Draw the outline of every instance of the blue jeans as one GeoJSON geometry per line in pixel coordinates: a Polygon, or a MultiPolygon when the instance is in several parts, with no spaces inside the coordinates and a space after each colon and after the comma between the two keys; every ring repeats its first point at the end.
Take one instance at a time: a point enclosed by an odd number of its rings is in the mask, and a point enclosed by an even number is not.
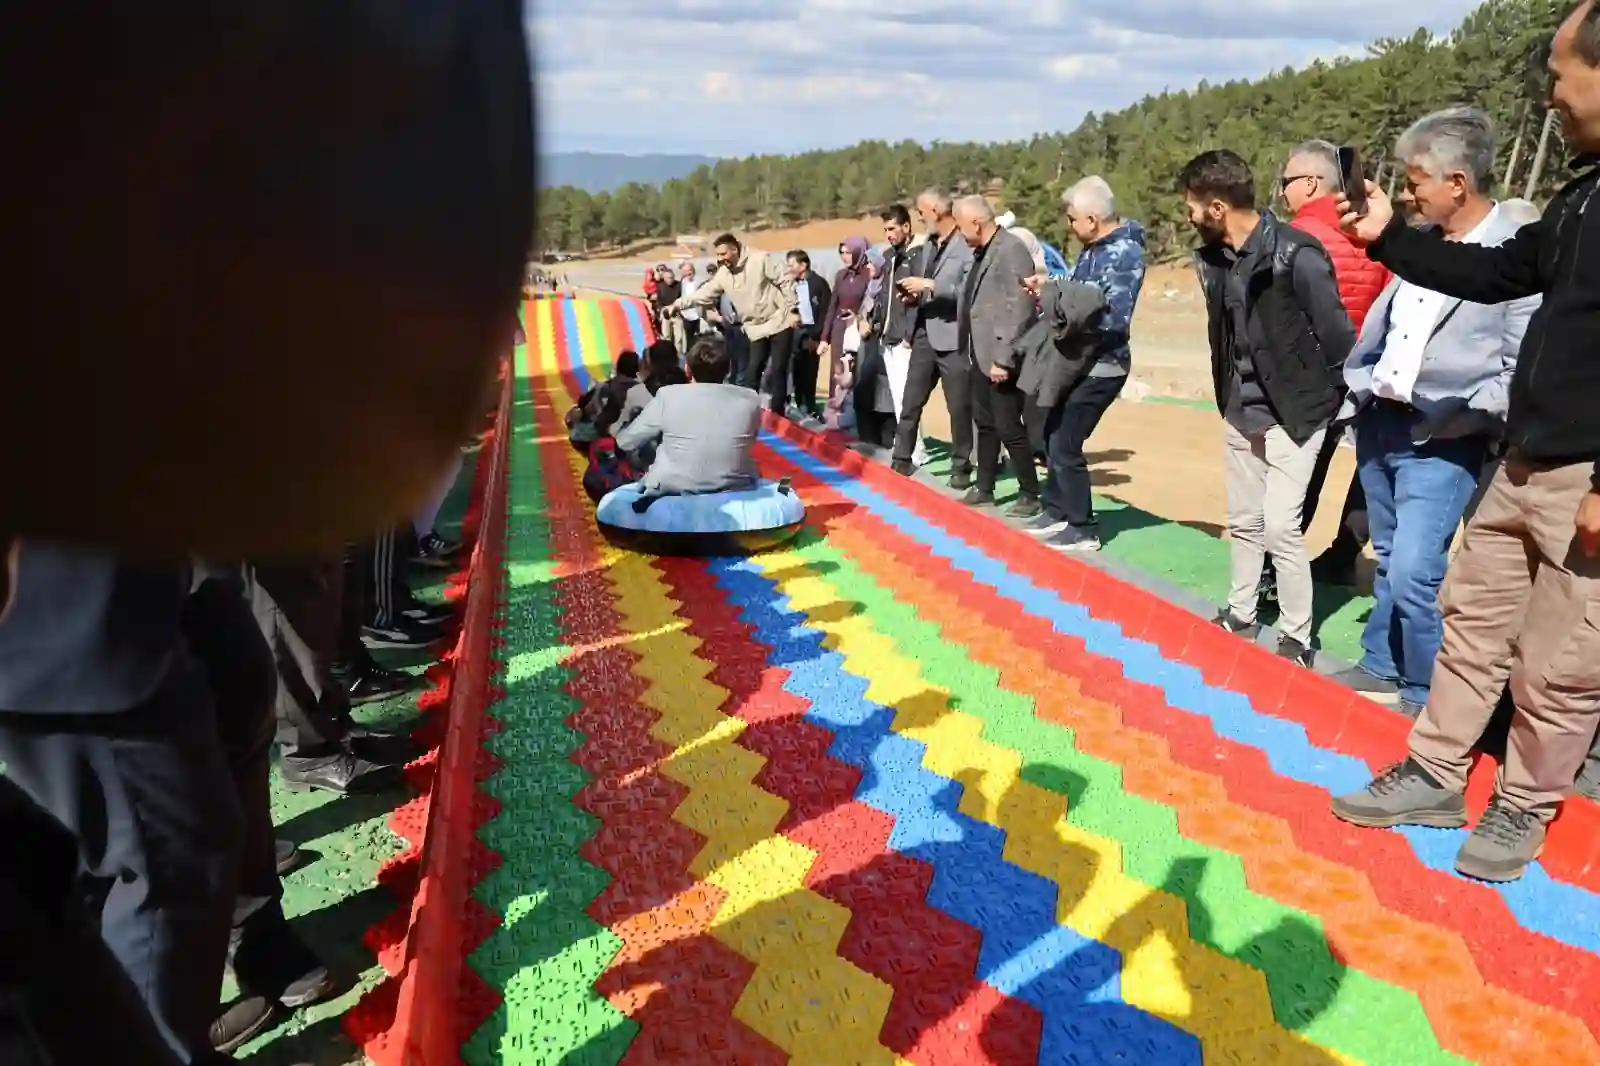
{"type": "Polygon", "coordinates": [[[1367,500],[1369,530],[1377,562],[1373,608],[1364,630],[1362,668],[1377,677],[1397,683],[1402,699],[1425,705],[1443,630],[1437,596],[1447,566],[1449,546],[1487,459],[1488,440],[1480,436],[1413,444],[1410,431],[1419,416],[1398,405],[1376,402],[1363,411],[1356,422],[1357,472],[1367,500]]]}

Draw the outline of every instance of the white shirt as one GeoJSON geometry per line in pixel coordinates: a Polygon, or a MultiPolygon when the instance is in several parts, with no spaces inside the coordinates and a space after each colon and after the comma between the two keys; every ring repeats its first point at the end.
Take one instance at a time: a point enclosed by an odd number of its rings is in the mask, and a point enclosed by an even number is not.
{"type": "MultiPolygon", "coordinates": [[[[1450,299],[1444,295],[1401,280],[1388,307],[1387,326],[1383,350],[1373,372],[1373,395],[1408,404],[1412,402],[1414,388],[1422,366],[1426,347],[1435,325],[1450,299]]],[[[1484,231],[1499,209],[1497,204],[1475,228],[1461,239],[1461,243],[1481,243],[1484,231]]]]}
{"type": "MultiPolygon", "coordinates": [[[[698,288],[700,283],[697,279],[680,278],[682,286],[681,297],[687,300],[698,288]]],[[[700,312],[698,307],[691,305],[684,308],[680,313],[682,318],[686,321],[700,321],[700,312]]]]}

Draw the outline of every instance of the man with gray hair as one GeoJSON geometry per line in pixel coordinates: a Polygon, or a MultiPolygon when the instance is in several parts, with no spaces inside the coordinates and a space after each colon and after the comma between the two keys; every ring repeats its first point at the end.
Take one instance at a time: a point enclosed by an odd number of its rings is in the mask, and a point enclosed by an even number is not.
{"type": "MultiPolygon", "coordinates": [[[[1068,229],[1082,246],[1067,280],[1099,288],[1104,298],[1103,306],[1081,338],[1092,348],[1085,373],[1058,396],[1039,395],[1040,406],[1046,409],[1044,428],[1048,474],[1042,493],[1043,513],[1028,528],[1055,549],[1076,552],[1097,550],[1101,547],[1084,445],[1125,384],[1131,369],[1130,326],[1145,275],[1144,230],[1138,222],[1120,219],[1111,185],[1097,175],[1079,180],[1062,194],[1061,203],[1068,229]]],[[[1037,294],[1046,280],[1041,273],[1028,281],[1029,290],[1037,294]]]]}
{"type": "MultiPolygon", "coordinates": [[[[1392,277],[1386,268],[1368,258],[1363,250],[1339,229],[1338,203],[1344,193],[1336,145],[1323,139],[1305,140],[1288,154],[1280,180],[1281,194],[1291,213],[1289,224],[1315,237],[1330,257],[1341,300],[1358,334],[1370,308],[1392,277]]],[[[1353,478],[1346,493],[1335,543],[1310,563],[1314,582],[1354,587],[1363,540],[1357,533],[1352,517],[1365,509],[1359,478],[1353,478]]],[[[1343,435],[1329,432],[1324,439],[1310,482],[1302,514],[1302,528],[1308,531],[1314,519],[1331,463],[1343,435]]],[[[1276,589],[1270,555],[1263,566],[1263,594],[1271,597],[1276,589]]]]}
{"type": "Polygon", "coordinates": [[[928,235],[910,274],[895,283],[896,294],[917,316],[911,331],[911,353],[893,453],[893,468],[904,475],[912,474],[921,418],[936,383],[942,386],[951,426],[951,470],[949,486],[959,491],[972,486],[973,422],[967,362],[959,351],[958,302],[973,256],[971,247],[958,235],[951,196],[938,189],[928,189],[918,196],[915,206],[928,235]]]}
{"type": "MultiPolygon", "coordinates": [[[[1375,699],[1397,700],[1409,716],[1423,715],[1444,630],[1438,594],[1448,563],[1448,547],[1504,422],[1518,349],[1541,296],[1533,295],[1497,304],[1471,303],[1398,279],[1385,288],[1348,359],[1344,375],[1351,390],[1339,417],[1355,423],[1359,474],[1366,496],[1372,540],[1378,562],[1374,606],[1364,629],[1362,662],[1342,679],[1375,699]]],[[[1442,240],[1485,246],[1503,245],[1522,228],[1514,215],[1490,199],[1495,143],[1490,117],[1476,108],[1454,107],[1423,117],[1400,137],[1394,155],[1406,171],[1402,201],[1442,240]]],[[[1407,791],[1371,789],[1335,800],[1335,814],[1358,824],[1387,824],[1415,800],[1407,791]]],[[[1413,735],[1413,757],[1426,772],[1442,750],[1476,738],[1451,736],[1464,722],[1424,716],[1413,735]]],[[[1463,872],[1491,878],[1499,869],[1498,855],[1469,843],[1457,861],[1463,872]]]]}
{"type": "Polygon", "coordinates": [[[1018,386],[1019,364],[1013,347],[1031,320],[1035,304],[1024,284],[1036,273],[1033,260],[1021,238],[998,225],[993,208],[982,196],[972,195],[956,201],[953,214],[961,237],[971,249],[973,260],[961,289],[958,318],[958,352],[968,368],[972,415],[976,428],[976,481],[963,500],[971,506],[992,506],[1002,443],[1019,486],[1019,495],[1006,513],[1008,517],[1033,520],[1041,514],[1036,468],[1023,420],[1024,396],[1018,386]]]}

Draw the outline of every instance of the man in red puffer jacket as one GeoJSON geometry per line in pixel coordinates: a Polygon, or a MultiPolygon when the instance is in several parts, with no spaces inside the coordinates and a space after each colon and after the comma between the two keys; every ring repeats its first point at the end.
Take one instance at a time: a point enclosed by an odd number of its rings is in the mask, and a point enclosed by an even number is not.
{"type": "MultiPolygon", "coordinates": [[[[1313,140],[1301,144],[1290,153],[1279,180],[1282,195],[1292,215],[1289,223],[1318,239],[1330,257],[1343,304],[1358,336],[1368,311],[1392,277],[1387,269],[1370,258],[1340,230],[1337,205],[1343,193],[1336,146],[1327,141],[1313,140]]],[[[1352,478],[1346,496],[1336,541],[1311,563],[1313,579],[1320,583],[1350,586],[1355,584],[1355,565],[1364,541],[1349,528],[1353,513],[1365,511],[1365,499],[1358,479],[1352,478]]],[[[1308,486],[1303,515],[1303,528],[1310,528],[1334,453],[1343,433],[1328,432],[1308,486]]],[[[1263,590],[1272,589],[1270,576],[1264,579],[1263,590]]],[[[1270,556],[1264,574],[1273,575],[1270,556]]]]}

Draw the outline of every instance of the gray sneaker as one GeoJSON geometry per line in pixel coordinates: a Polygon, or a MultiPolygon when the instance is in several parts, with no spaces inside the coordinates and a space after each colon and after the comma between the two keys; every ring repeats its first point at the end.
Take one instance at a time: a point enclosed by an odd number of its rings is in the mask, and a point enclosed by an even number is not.
{"type": "Polygon", "coordinates": [[[1496,796],[1459,851],[1454,868],[1462,875],[1483,881],[1506,882],[1521,879],[1528,865],[1540,856],[1546,834],[1545,823],[1535,815],[1517,809],[1502,797],[1496,796]]]}
{"type": "Polygon", "coordinates": [[[1467,813],[1463,796],[1444,788],[1410,758],[1384,770],[1363,790],[1334,798],[1331,804],[1333,815],[1349,823],[1367,828],[1388,828],[1403,825],[1414,825],[1439,828],[1456,828],[1466,825],[1467,813]]]}
{"type": "Polygon", "coordinates": [[[1398,686],[1393,682],[1376,676],[1359,666],[1355,666],[1330,675],[1332,679],[1373,701],[1389,705],[1397,704],[1400,699],[1398,686]]]}
{"type": "Polygon", "coordinates": [[[1050,537],[1067,528],[1069,523],[1064,519],[1058,519],[1051,516],[1048,512],[1044,512],[1032,521],[1022,527],[1026,532],[1038,537],[1050,537]]]}
{"type": "Polygon", "coordinates": [[[1101,551],[1102,544],[1096,527],[1078,527],[1070,525],[1044,541],[1048,546],[1059,551],[1071,553],[1087,553],[1101,551]]]}

